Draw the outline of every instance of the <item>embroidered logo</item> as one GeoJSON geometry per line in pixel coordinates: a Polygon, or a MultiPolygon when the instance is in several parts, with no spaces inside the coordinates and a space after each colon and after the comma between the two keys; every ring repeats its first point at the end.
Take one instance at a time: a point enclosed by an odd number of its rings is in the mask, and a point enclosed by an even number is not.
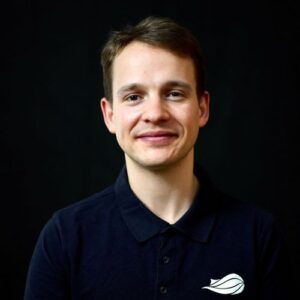
{"type": "Polygon", "coordinates": [[[205,286],[201,288],[203,289],[207,289],[217,293],[222,294],[233,295],[241,293],[244,289],[244,282],[243,280],[238,274],[232,273],[220,279],[211,279],[210,284],[209,286],[205,286]]]}

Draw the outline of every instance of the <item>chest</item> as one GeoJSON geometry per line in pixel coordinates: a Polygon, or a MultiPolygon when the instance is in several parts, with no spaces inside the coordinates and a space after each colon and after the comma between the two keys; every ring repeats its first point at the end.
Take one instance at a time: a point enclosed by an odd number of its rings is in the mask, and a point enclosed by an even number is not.
{"type": "Polygon", "coordinates": [[[249,247],[249,242],[242,244],[236,242],[229,237],[211,239],[209,243],[203,243],[195,241],[183,235],[176,235],[169,237],[157,236],[147,241],[137,244],[137,240],[124,239],[120,236],[104,247],[96,241],[90,249],[84,249],[90,243],[78,244],[78,248],[72,262],[71,287],[75,295],[79,295],[77,299],[190,299],[240,299],[254,299],[257,288],[256,284],[255,255],[254,248],[249,247]]]}

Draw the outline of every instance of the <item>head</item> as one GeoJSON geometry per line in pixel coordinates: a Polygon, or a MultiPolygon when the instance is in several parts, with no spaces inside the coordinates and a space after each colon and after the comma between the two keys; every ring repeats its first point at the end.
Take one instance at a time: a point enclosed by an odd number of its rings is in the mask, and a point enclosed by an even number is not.
{"type": "Polygon", "coordinates": [[[169,19],[149,17],[142,21],[134,27],[127,27],[125,30],[113,33],[103,49],[102,56],[105,96],[100,102],[105,123],[110,132],[116,135],[117,141],[124,152],[127,166],[137,166],[154,170],[161,170],[177,163],[192,162],[194,146],[198,135],[199,128],[205,126],[209,116],[209,94],[204,88],[204,77],[202,53],[197,41],[190,32],[169,19]]]}
{"type": "Polygon", "coordinates": [[[190,31],[174,22],[173,20],[167,18],[155,17],[147,17],[135,26],[127,26],[124,30],[112,32],[102,51],[101,57],[101,61],[103,73],[103,81],[105,97],[112,102],[113,63],[117,55],[128,45],[133,42],[137,41],[166,50],[181,57],[192,59],[194,66],[198,97],[205,91],[205,78],[203,53],[198,41],[190,31]]]}

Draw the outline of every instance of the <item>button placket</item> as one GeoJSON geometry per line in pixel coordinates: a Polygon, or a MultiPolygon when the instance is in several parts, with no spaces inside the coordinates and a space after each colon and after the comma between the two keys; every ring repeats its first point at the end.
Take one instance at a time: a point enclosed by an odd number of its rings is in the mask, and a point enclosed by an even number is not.
{"type": "Polygon", "coordinates": [[[157,288],[159,292],[158,299],[160,294],[164,298],[172,297],[174,290],[172,293],[172,285],[175,279],[175,261],[174,236],[170,235],[170,233],[166,232],[160,236],[161,241],[160,246],[159,256],[157,284],[158,284],[157,288]]]}

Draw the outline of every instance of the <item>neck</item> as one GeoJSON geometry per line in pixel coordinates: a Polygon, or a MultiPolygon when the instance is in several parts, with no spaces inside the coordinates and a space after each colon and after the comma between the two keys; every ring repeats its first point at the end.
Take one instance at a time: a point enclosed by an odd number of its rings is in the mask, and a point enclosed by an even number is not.
{"type": "Polygon", "coordinates": [[[177,163],[163,169],[155,170],[140,166],[127,157],[126,158],[126,163],[130,187],[136,195],[143,203],[146,207],[159,217],[171,224],[175,223],[189,208],[199,187],[199,184],[193,172],[194,163],[193,156],[193,151],[189,155],[177,163]]]}

